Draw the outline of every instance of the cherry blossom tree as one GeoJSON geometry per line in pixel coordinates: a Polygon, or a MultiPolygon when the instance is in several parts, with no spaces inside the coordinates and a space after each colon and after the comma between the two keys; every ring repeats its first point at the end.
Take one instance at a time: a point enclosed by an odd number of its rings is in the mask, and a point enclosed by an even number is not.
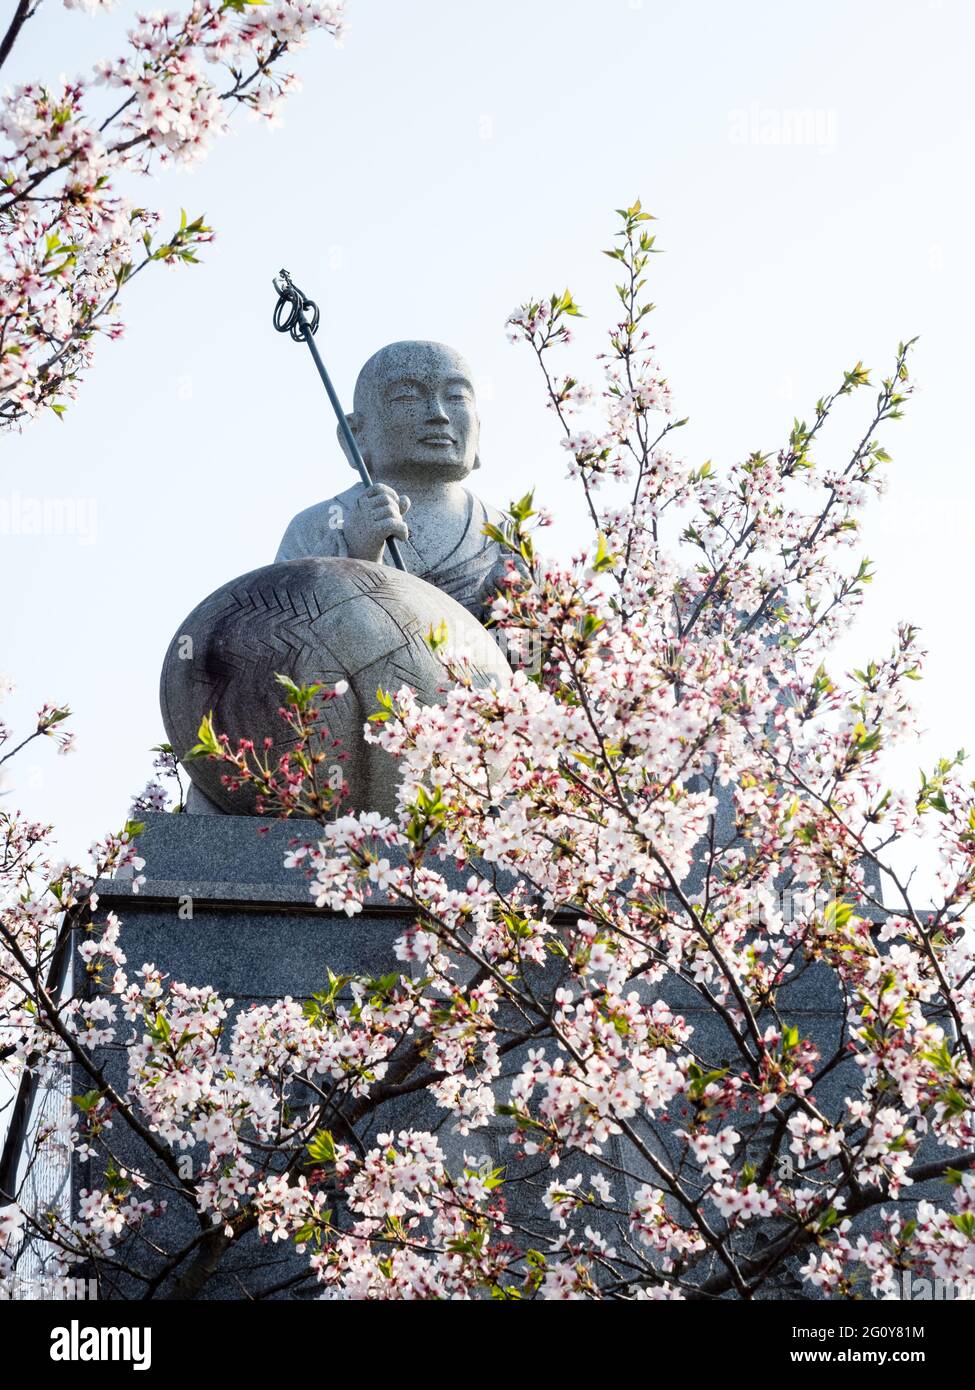
{"type": "Polygon", "coordinates": [[[528,635],[543,657],[504,688],[477,688],[462,664],[445,671],[445,703],[423,708],[409,689],[381,691],[366,736],[396,757],[402,777],[396,817],[343,813],[322,729],[322,709],[345,690],[281,683],[293,750],[274,758],[260,735],[235,747],[205,719],[194,756],[221,759],[228,786],[251,784],[267,814],[299,817],[289,861],[323,912],[353,915],[378,902],[399,905],[403,926],[383,977],[328,975],[306,1003],[287,998],[247,1008],[125,957],[125,924],[99,914],[90,886],[109,866],[139,867],[136,824],[97,847],[85,872],[50,864],[44,830],[4,814],[6,902],[0,927],[0,1044],[12,1073],[65,1065],[88,1078],[68,1125],[45,1141],[93,1158],[103,1175],[70,1218],[24,1210],[11,1190],[0,1223],[9,1274],[24,1236],[44,1236],[69,1268],[132,1272],[143,1295],[195,1296],[238,1241],[292,1243],[303,1264],[289,1285],[331,1298],[688,1299],[774,1295],[792,1278],[810,1295],[898,1297],[903,1272],[949,1279],[971,1297],[975,1231],[972,1059],[975,1022],[973,951],[963,929],[975,885],[975,796],[959,757],[938,763],[911,792],[886,784],[884,752],[914,729],[909,693],[922,663],[915,629],[900,626],[888,650],[844,676],[832,658],[872,575],[859,553],[864,504],[881,490],[889,456],[879,439],[912,393],[907,342],[878,382],[857,362],[779,447],[720,470],[675,456],[671,392],[649,337],[646,279],[655,240],[640,202],[623,210],[612,249],[619,309],[592,382],[566,368],[578,307],[568,291],[524,304],[509,320],[510,336],[533,354],[593,535],[584,553],[560,562],[538,548],[546,516],[527,495],[497,532],[513,560],[492,612],[497,628],[528,635]],[[867,395],[872,404],[844,463],[823,465],[819,449],[840,400],[867,395]],[[165,1203],[194,1212],[197,1233],[146,1271],[143,1253],[165,1203]],[[66,931],[80,937],[88,989],[65,999],[47,986],[52,955],[66,931]],[[922,907],[896,863],[922,834],[938,843],[941,870],[922,907]],[[826,1046],[791,1001],[803,978],[835,1003],[838,1037],[826,1046]],[[152,1163],[123,1163],[116,1141],[123,1132],[139,1139],[152,1163]],[[400,1122],[411,1097],[435,1123],[400,1122]],[[501,1163],[482,1161],[489,1134],[505,1146],[501,1163]],[[99,1058],[123,1058],[124,1082],[113,1082],[99,1058]]]}
{"type": "MultiPolygon", "coordinates": [[[[150,265],[195,262],[198,248],[213,238],[202,217],[186,217],[170,235],[160,234],[158,213],[119,192],[136,176],[151,177],[166,163],[196,164],[227,129],[232,112],[243,107],[257,119],[274,121],[295,79],[281,64],[317,30],[340,36],[344,1],[288,0],[193,0],[184,14],[159,12],[139,18],[120,57],[98,63],[90,76],[22,84],[7,92],[0,113],[0,224],[4,247],[0,264],[0,425],[20,426],[45,408],[62,415],[92,361],[97,334],[116,339],[124,330],[118,304],[123,288],[150,265]]],[[[18,0],[0,48],[1,70],[25,27],[44,0],[18,0]]],[[[98,11],[110,9],[114,0],[64,0],[65,7],[98,11]]]]}

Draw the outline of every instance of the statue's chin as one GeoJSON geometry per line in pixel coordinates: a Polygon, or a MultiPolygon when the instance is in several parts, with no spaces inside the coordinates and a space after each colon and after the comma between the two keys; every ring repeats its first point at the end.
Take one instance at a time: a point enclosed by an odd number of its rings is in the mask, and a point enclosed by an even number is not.
{"type": "Polygon", "coordinates": [[[410,478],[422,479],[434,477],[440,480],[453,481],[461,481],[470,476],[473,471],[473,464],[454,458],[439,456],[432,450],[429,455],[419,458],[407,460],[397,463],[396,476],[404,481],[410,478]]]}

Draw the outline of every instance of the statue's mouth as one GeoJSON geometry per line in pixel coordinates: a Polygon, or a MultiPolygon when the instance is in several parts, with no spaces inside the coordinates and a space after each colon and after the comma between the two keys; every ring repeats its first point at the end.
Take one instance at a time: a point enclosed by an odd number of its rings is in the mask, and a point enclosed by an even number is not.
{"type": "Polygon", "coordinates": [[[456,445],[456,440],[452,435],[446,434],[432,434],[419,437],[419,442],[424,445],[441,447],[456,445]]]}

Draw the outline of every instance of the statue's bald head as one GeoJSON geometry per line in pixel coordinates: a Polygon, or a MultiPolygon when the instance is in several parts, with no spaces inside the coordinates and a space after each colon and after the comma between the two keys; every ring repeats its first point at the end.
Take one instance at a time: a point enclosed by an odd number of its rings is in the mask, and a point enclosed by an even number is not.
{"type": "Polygon", "coordinates": [[[477,455],[479,429],[472,373],[463,356],[441,343],[410,340],[389,344],[371,356],[359,373],[354,392],[354,411],[349,420],[365,460],[375,481],[393,478],[421,481],[462,479],[480,464],[477,455]]]}

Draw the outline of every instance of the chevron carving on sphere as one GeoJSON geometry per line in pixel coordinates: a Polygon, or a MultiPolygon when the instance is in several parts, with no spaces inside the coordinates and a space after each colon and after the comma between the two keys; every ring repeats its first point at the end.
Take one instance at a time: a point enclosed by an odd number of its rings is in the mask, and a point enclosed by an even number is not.
{"type": "MultiPolygon", "coordinates": [[[[349,682],[349,692],[328,704],[323,739],[336,741],[347,756],[342,768],[351,793],[342,810],[392,810],[395,804],[396,768],[390,756],[364,742],[361,728],[376,706],[375,689],[410,686],[424,703],[438,703],[445,697],[446,677],[441,658],[429,649],[425,634],[445,622],[449,636],[445,654],[467,654],[478,685],[509,682],[511,670],[493,639],[470,613],[448,595],[410,574],[368,561],[320,557],[282,562],[253,571],[223,585],[193,610],[172,639],[162,669],[160,699],[166,735],[179,757],[195,744],[200,721],[211,711],[217,734],[227,734],[234,747],[240,738],[273,738],[273,756],[284,754],[293,738],[278,713],[282,694],[274,676],[283,673],[299,684],[349,682]]],[[[191,781],[215,807],[232,814],[254,814],[253,795],[229,792],[221,782],[222,768],[207,758],[186,764],[191,781]]]]}

